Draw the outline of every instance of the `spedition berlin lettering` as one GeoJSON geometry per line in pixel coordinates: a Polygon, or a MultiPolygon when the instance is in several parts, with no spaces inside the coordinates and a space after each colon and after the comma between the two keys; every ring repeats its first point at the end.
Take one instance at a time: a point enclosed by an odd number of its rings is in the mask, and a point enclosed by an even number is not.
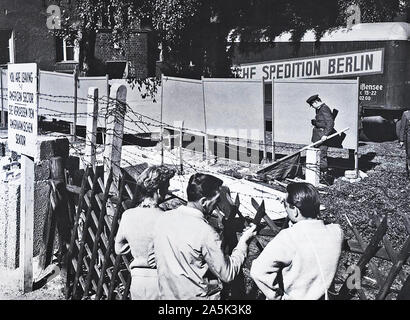
{"type": "Polygon", "coordinates": [[[29,122],[17,120],[10,120],[9,126],[13,129],[22,131],[24,132],[33,133],[33,124],[29,122]]]}
{"type": "Polygon", "coordinates": [[[263,78],[263,80],[282,79],[314,78],[334,76],[341,76],[357,74],[374,73],[382,73],[383,57],[383,49],[366,52],[362,52],[345,54],[328,56],[318,56],[313,58],[297,59],[285,61],[281,61],[241,66],[242,77],[246,78],[257,79],[263,78]]]}
{"type": "Polygon", "coordinates": [[[276,79],[297,78],[306,76],[319,75],[321,67],[320,61],[315,60],[313,61],[301,62],[289,63],[285,63],[274,65],[267,66],[267,65],[262,68],[264,75],[263,80],[272,79],[276,79]]]}

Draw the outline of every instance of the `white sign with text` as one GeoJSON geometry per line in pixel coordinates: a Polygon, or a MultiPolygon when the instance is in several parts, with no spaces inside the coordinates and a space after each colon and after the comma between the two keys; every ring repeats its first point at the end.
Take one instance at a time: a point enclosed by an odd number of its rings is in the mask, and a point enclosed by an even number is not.
{"type": "Polygon", "coordinates": [[[384,48],[370,50],[313,57],[284,60],[246,64],[241,64],[240,69],[240,73],[243,78],[250,79],[262,79],[265,81],[271,81],[277,79],[296,79],[340,77],[379,74],[383,73],[384,57],[384,48]]]}
{"type": "Polygon", "coordinates": [[[8,145],[10,150],[29,156],[34,157],[36,152],[36,145],[38,122],[37,116],[38,110],[38,99],[37,95],[38,89],[38,71],[36,63],[25,63],[21,64],[8,64],[8,145]]]}

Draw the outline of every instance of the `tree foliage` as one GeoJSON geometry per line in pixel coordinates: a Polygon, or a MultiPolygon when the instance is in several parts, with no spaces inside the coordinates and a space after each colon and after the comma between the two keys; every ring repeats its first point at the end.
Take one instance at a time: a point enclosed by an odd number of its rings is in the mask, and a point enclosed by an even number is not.
{"type": "Polygon", "coordinates": [[[362,12],[362,22],[391,21],[399,13],[403,12],[408,6],[409,0],[280,0],[80,0],[76,0],[66,12],[65,31],[78,30],[80,37],[80,47],[85,54],[81,56],[81,68],[87,71],[93,58],[96,32],[102,25],[113,30],[114,41],[126,40],[131,29],[138,27],[147,28],[154,31],[157,36],[157,43],[161,46],[164,60],[164,71],[170,75],[195,76],[230,76],[230,58],[227,40],[228,35],[239,38],[244,42],[262,39],[270,41],[283,32],[290,31],[294,41],[298,41],[308,29],[314,29],[318,39],[328,30],[345,24],[346,8],[353,3],[359,4],[362,12]]]}

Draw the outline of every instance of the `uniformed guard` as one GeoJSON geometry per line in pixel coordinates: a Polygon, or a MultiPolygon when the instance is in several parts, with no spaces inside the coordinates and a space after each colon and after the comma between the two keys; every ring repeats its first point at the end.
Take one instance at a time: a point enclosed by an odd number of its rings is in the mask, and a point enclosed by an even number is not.
{"type": "Polygon", "coordinates": [[[331,134],[334,129],[334,117],[330,108],[326,104],[322,102],[318,94],[315,94],[307,99],[306,101],[311,107],[315,109],[316,113],[315,119],[310,120],[313,126],[314,126],[312,134],[312,142],[316,142],[321,140],[325,142],[318,146],[320,150],[320,170],[323,178],[328,182],[330,178],[328,171],[328,163],[327,158],[328,144],[326,140],[327,136],[331,134]]]}

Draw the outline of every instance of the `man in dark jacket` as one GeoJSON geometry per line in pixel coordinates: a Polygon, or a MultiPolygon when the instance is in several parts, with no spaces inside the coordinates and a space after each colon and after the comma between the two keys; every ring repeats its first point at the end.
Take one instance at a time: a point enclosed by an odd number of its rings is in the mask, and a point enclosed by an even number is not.
{"type": "Polygon", "coordinates": [[[410,175],[410,110],[408,110],[403,113],[401,121],[400,128],[399,136],[400,146],[405,146],[406,152],[406,167],[407,177],[409,177],[410,175]]]}
{"type": "MultiPolygon", "coordinates": [[[[313,126],[314,126],[312,134],[312,142],[316,142],[322,140],[324,141],[331,133],[334,128],[334,118],[331,110],[326,104],[321,101],[320,97],[316,94],[308,98],[306,102],[313,108],[315,109],[316,113],[315,119],[310,120],[313,126]]],[[[318,146],[320,150],[320,169],[322,173],[326,176],[327,175],[328,167],[327,157],[328,145],[326,141],[318,146]]]]}

